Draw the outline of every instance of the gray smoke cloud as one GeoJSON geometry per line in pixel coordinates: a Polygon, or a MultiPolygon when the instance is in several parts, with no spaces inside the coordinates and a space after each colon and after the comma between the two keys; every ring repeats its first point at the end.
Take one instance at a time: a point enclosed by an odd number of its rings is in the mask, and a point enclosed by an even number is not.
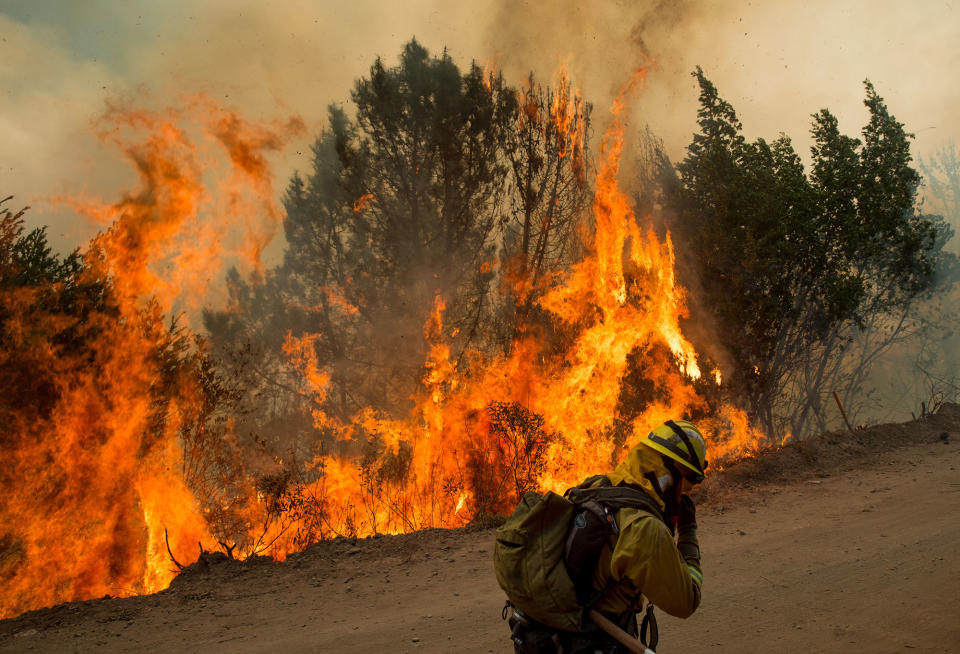
{"type": "Polygon", "coordinates": [[[948,3],[908,4],[892,2],[725,2],[721,3],[669,2],[620,2],[582,3],[568,0],[553,3],[501,2],[489,30],[491,44],[509,73],[521,74],[533,68],[543,75],[565,61],[590,98],[604,107],[630,70],[649,61],[655,65],[632,113],[636,120],[649,123],[665,142],[671,157],[680,157],[695,128],[697,90],[689,74],[699,64],[738,111],[748,137],[774,138],[782,131],[793,137],[803,154],[808,150],[809,115],[827,106],[839,117],[843,130],[856,135],[865,120],[862,80],[869,78],[886,99],[893,113],[917,134],[917,151],[926,151],[942,140],[956,139],[959,129],[952,109],[960,98],[960,90],[950,81],[960,61],[960,19],[948,3]]]}
{"type": "MultiPolygon", "coordinates": [[[[90,123],[102,112],[107,98],[123,98],[142,106],[161,107],[183,94],[201,92],[253,118],[300,113],[316,133],[322,126],[327,103],[348,101],[353,80],[366,73],[375,55],[394,62],[402,44],[414,36],[435,53],[445,47],[461,64],[493,62],[516,84],[531,71],[546,81],[563,65],[594,106],[599,133],[609,101],[634,68],[653,65],[646,88],[633,103],[632,116],[637,129],[647,122],[664,141],[669,155],[678,159],[695,128],[696,88],[689,74],[698,63],[739,111],[749,138],[790,134],[803,154],[808,148],[809,115],[825,106],[837,114],[845,131],[856,135],[865,119],[861,81],[869,76],[898,118],[917,134],[916,151],[922,154],[958,136],[955,108],[960,102],[960,87],[952,82],[960,65],[960,21],[949,3],[855,2],[842,4],[825,1],[754,3],[743,0],[719,3],[619,0],[534,2],[498,0],[456,3],[421,0],[399,3],[365,0],[343,3],[291,0],[269,4],[229,0],[149,2],[3,0],[0,4],[0,80],[6,98],[0,113],[0,141],[4,145],[0,187],[37,207],[29,219],[50,224],[56,244],[65,249],[81,244],[92,229],[81,220],[44,204],[45,196],[84,191],[109,197],[134,179],[117,155],[93,138],[90,123]]],[[[274,161],[280,186],[293,169],[308,167],[307,140],[274,161]]]]}

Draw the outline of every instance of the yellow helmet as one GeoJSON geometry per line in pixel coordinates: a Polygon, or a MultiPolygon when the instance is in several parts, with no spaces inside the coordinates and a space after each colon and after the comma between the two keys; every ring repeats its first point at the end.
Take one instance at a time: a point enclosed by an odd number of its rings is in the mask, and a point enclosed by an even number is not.
{"type": "Polygon", "coordinates": [[[704,477],[704,472],[708,465],[706,458],[706,444],[703,435],[691,422],[683,420],[669,420],[654,429],[640,442],[684,466],[697,475],[692,479],[695,483],[702,481],[704,477]]]}

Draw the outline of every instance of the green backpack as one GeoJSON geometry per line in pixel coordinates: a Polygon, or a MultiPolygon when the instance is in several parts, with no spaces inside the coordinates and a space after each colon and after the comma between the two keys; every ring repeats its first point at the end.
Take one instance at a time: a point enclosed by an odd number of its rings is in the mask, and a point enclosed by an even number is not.
{"type": "Polygon", "coordinates": [[[602,549],[619,530],[613,517],[617,509],[627,507],[642,509],[663,520],[659,507],[645,491],[629,486],[613,486],[605,476],[598,474],[564,494],[527,492],[509,519],[497,530],[494,548],[494,564],[497,581],[513,605],[532,618],[555,629],[574,632],[582,630],[584,613],[600,596],[591,597],[590,579],[602,549]]]}

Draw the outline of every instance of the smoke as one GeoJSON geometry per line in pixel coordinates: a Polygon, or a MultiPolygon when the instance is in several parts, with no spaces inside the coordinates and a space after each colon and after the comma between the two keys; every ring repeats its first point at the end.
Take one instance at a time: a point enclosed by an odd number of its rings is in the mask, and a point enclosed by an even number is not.
{"type": "MultiPolygon", "coordinates": [[[[893,113],[917,136],[913,152],[922,155],[960,136],[955,115],[960,89],[951,81],[960,65],[960,22],[948,3],[790,1],[781,3],[605,0],[588,3],[486,0],[464,3],[413,0],[402,4],[363,0],[345,4],[292,0],[272,5],[224,0],[114,3],[106,1],[33,3],[26,0],[4,0],[0,5],[0,83],[6,95],[0,115],[0,138],[5,156],[0,169],[0,191],[34,206],[28,228],[47,223],[53,245],[64,252],[83,245],[99,228],[45,198],[88,194],[110,200],[137,180],[119,153],[97,140],[91,127],[117,97],[143,109],[160,109],[198,91],[256,121],[300,114],[307,125],[307,135],[268,159],[280,188],[293,171],[310,169],[310,140],[323,128],[328,103],[349,103],[350,88],[378,55],[392,66],[402,45],[414,36],[435,54],[445,47],[462,67],[472,59],[504,69],[509,83],[518,84],[531,70],[544,82],[562,65],[596,108],[594,135],[602,133],[608,105],[623,81],[639,66],[653,65],[627,121],[627,164],[634,138],[649,124],[672,160],[680,160],[696,126],[697,88],[689,73],[699,64],[738,111],[748,139],[789,134],[803,157],[809,149],[809,115],[826,106],[839,118],[841,130],[855,136],[865,121],[862,80],[871,78],[893,113]]],[[[266,258],[279,256],[283,239],[275,238],[266,258]]]]}
{"type": "Polygon", "coordinates": [[[488,30],[489,43],[497,59],[510,74],[521,75],[532,69],[542,75],[565,62],[589,99],[604,107],[632,68],[652,61],[656,67],[632,112],[636,123],[649,123],[665,143],[669,156],[679,158],[695,127],[698,91],[689,73],[699,64],[741,115],[748,138],[775,138],[781,131],[793,137],[801,154],[808,152],[810,115],[827,106],[840,118],[841,128],[855,135],[864,121],[862,80],[871,79],[892,110],[917,136],[917,150],[925,153],[945,138],[956,138],[958,127],[951,108],[960,100],[960,91],[947,81],[960,61],[960,23],[949,6],[912,6],[894,2],[814,3],[753,3],[745,1],[720,3],[607,1],[584,5],[571,1],[548,3],[498,2],[488,30]]]}
{"type": "MultiPolygon", "coordinates": [[[[841,131],[856,138],[869,117],[863,103],[863,80],[870,78],[894,115],[914,134],[913,155],[926,157],[958,137],[960,128],[953,109],[960,98],[957,87],[948,82],[960,61],[960,22],[949,5],[912,6],[894,2],[794,3],[602,2],[584,6],[572,1],[538,4],[501,1],[487,33],[498,63],[513,77],[535,69],[541,76],[564,64],[590,100],[603,109],[630,69],[650,63],[654,68],[631,111],[635,153],[645,146],[645,124],[662,140],[666,154],[675,162],[681,159],[696,127],[698,91],[690,72],[699,64],[740,116],[747,139],[773,139],[783,132],[792,138],[799,155],[809,164],[810,115],[826,107],[839,118],[841,131]]],[[[956,378],[947,372],[957,356],[956,343],[943,341],[940,330],[926,326],[912,339],[891,350],[862,389],[859,420],[869,422],[907,418],[940,394],[957,396],[956,378]]],[[[704,325],[683,325],[702,352],[723,363],[725,355],[704,325]]],[[[947,309],[936,304],[916,307],[932,320],[947,309]]],[[[623,171],[627,185],[643,163],[627,161],[623,171]]],[[[930,201],[924,208],[949,213],[930,201]]]]}
{"type": "MultiPolygon", "coordinates": [[[[8,0],[1,4],[0,80],[6,93],[0,129],[6,155],[1,180],[5,192],[37,199],[80,187],[101,194],[123,187],[121,166],[87,135],[86,125],[100,112],[106,97],[129,96],[154,109],[180,94],[201,92],[256,119],[298,113],[317,131],[322,125],[326,105],[348,101],[353,80],[365,73],[375,55],[392,64],[402,44],[414,36],[435,53],[446,47],[459,63],[494,61],[515,84],[532,70],[543,80],[564,64],[588,99],[604,108],[633,69],[652,60],[657,66],[633,111],[634,124],[650,123],[674,159],[681,156],[695,126],[696,88],[688,73],[699,64],[741,114],[748,137],[775,137],[781,130],[795,138],[800,152],[806,152],[809,114],[827,106],[841,119],[841,129],[855,134],[864,121],[861,80],[870,77],[897,117],[916,133],[918,153],[958,136],[954,109],[960,101],[960,88],[950,82],[960,63],[960,24],[949,4],[881,2],[716,3],[610,0],[589,3],[486,0],[460,4],[418,0],[402,4],[362,0],[344,5],[292,0],[276,5],[225,1],[149,3],[36,3],[8,0]]],[[[309,162],[306,142],[275,160],[278,179],[309,162]]],[[[68,215],[57,215],[54,235],[66,250],[83,241],[68,215]]],[[[32,220],[52,221],[35,211],[32,220]]]]}

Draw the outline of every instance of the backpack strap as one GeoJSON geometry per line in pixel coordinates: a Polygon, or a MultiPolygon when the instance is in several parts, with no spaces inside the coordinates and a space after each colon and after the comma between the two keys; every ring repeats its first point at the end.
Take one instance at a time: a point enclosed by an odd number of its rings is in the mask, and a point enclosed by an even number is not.
{"type": "Polygon", "coordinates": [[[612,512],[622,508],[633,508],[646,511],[666,524],[663,513],[656,501],[644,490],[628,485],[613,486],[605,476],[606,485],[597,485],[585,488],[583,485],[569,489],[564,495],[576,505],[580,505],[590,500],[594,500],[602,506],[612,512]]]}
{"type": "Polygon", "coordinates": [[[644,490],[635,486],[626,485],[614,486],[605,475],[597,475],[587,479],[581,484],[566,491],[565,497],[574,504],[574,517],[565,542],[563,560],[574,583],[579,602],[588,609],[611,589],[613,583],[596,593],[591,590],[592,576],[604,547],[609,547],[610,536],[620,532],[615,519],[615,512],[622,508],[631,508],[644,511],[666,524],[663,514],[654,498],[644,490]]]}

